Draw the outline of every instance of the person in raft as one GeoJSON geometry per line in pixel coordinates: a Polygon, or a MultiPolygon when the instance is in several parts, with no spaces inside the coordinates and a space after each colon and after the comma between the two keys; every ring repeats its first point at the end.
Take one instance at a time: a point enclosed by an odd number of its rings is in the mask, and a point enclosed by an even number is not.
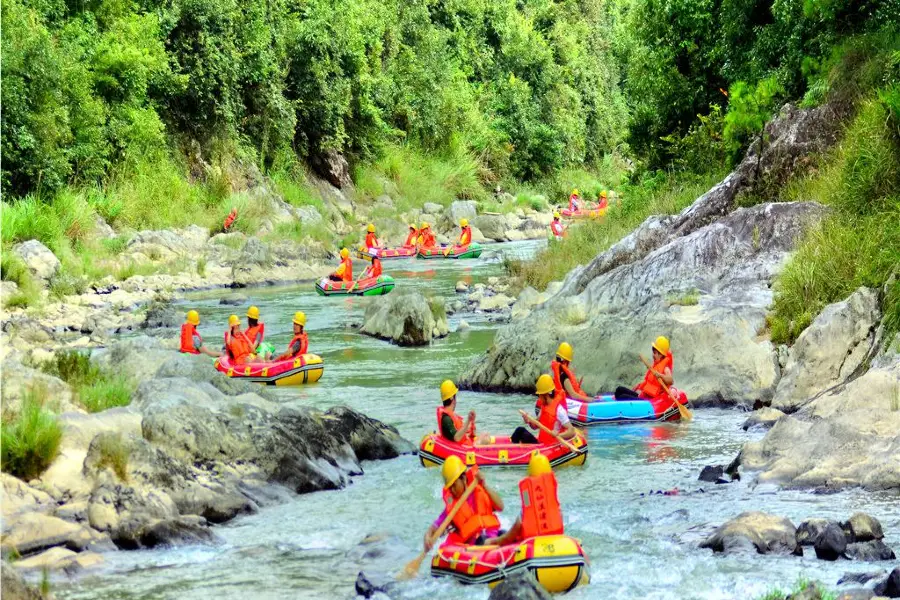
{"type": "Polygon", "coordinates": [[[572,211],[578,211],[580,208],[580,198],[579,193],[577,189],[573,189],[573,191],[569,198],[569,209],[572,211]]]}
{"type": "Polygon", "coordinates": [[[265,330],[265,325],[260,320],[260,313],[258,307],[254,306],[250,306],[246,314],[247,320],[247,327],[244,332],[251,344],[255,354],[265,360],[269,360],[274,353],[274,348],[269,342],[264,342],[265,330]]]}
{"type": "Polygon", "coordinates": [[[443,438],[465,445],[482,444],[487,444],[491,441],[489,435],[476,436],[475,411],[470,410],[465,420],[456,413],[458,388],[452,380],[445,380],[440,387],[442,406],[438,407],[437,412],[438,430],[443,438]]]}
{"type": "Polygon", "coordinates": [[[353,267],[348,248],[342,248],[340,251],[341,263],[333,273],[328,276],[329,280],[338,282],[341,281],[349,283],[353,281],[352,271],[353,267]]]}
{"type": "Polygon", "coordinates": [[[608,191],[604,190],[600,192],[598,199],[598,209],[603,210],[608,208],[608,201],[607,192],[608,191]]]}
{"type": "Polygon", "coordinates": [[[365,239],[365,245],[367,250],[381,247],[381,243],[376,234],[376,229],[374,224],[370,223],[367,227],[367,233],[365,239]]]}
{"type": "Polygon", "coordinates": [[[462,217],[460,224],[461,232],[456,245],[461,246],[468,246],[472,241],[472,233],[471,228],[469,225],[468,219],[462,217]]]}
{"type": "Polygon", "coordinates": [[[566,342],[562,342],[559,346],[555,358],[551,362],[551,371],[556,392],[563,397],[562,403],[563,407],[567,409],[566,398],[570,398],[584,402],[589,402],[594,400],[584,392],[570,365],[573,358],[573,349],[571,345],[566,342]]]}
{"type": "Polygon", "coordinates": [[[652,345],[653,364],[652,368],[648,369],[643,380],[633,390],[622,386],[617,387],[615,394],[616,399],[652,399],[666,393],[663,387],[657,379],[657,375],[670,388],[673,384],[673,356],[670,350],[670,342],[665,336],[658,336],[652,345]]]}
{"type": "Polygon", "coordinates": [[[308,336],[305,331],[306,317],[304,312],[299,311],[295,313],[293,320],[293,339],[289,342],[287,352],[277,357],[275,360],[283,360],[292,359],[306,353],[308,349],[308,336]]]}
{"type": "Polygon", "coordinates": [[[409,232],[406,240],[403,245],[405,247],[414,247],[416,246],[419,233],[416,228],[415,224],[409,223],[409,232]]]}
{"type": "Polygon", "coordinates": [[[494,537],[500,534],[500,522],[494,511],[503,511],[504,504],[498,493],[488,486],[483,474],[478,470],[477,465],[467,470],[461,459],[456,456],[449,456],[442,466],[444,510],[435,522],[429,526],[424,538],[424,550],[429,551],[432,547],[432,539],[436,531],[468,487],[474,481],[478,481],[475,489],[456,513],[452,521],[452,528],[446,542],[454,544],[477,545],[482,544],[487,537],[494,537]]]}
{"type": "Polygon", "coordinates": [[[557,239],[561,239],[566,236],[566,231],[564,226],[561,221],[561,216],[559,212],[554,212],[552,221],[550,227],[552,235],[557,239]]]}
{"type": "Polygon", "coordinates": [[[436,240],[434,235],[430,228],[430,224],[426,222],[422,222],[417,242],[419,247],[427,249],[432,248],[436,245],[436,240]]]}
{"type": "Polygon", "coordinates": [[[369,258],[373,263],[367,267],[364,272],[361,279],[376,278],[380,276],[383,272],[381,262],[377,256],[377,252],[370,249],[369,258]]]}
{"type": "Polygon", "coordinates": [[[200,322],[199,313],[195,310],[191,310],[187,312],[186,321],[181,327],[180,344],[180,352],[194,354],[204,354],[218,358],[219,354],[205,346],[201,337],[196,328],[200,322]]]}
{"type": "Polygon", "coordinates": [[[226,352],[234,365],[241,364],[252,361],[256,357],[253,353],[253,346],[246,334],[240,330],[240,320],[237,315],[231,315],[228,322],[229,328],[225,335],[225,346],[226,352]]]}
{"type": "Polygon", "coordinates": [[[564,533],[564,525],[557,490],[557,481],[546,456],[538,453],[533,455],[529,462],[527,476],[519,482],[521,505],[521,514],[506,533],[497,537],[485,539],[485,545],[506,545],[521,542],[529,538],[546,535],[560,535],[564,533]]]}
{"type": "MultiPolygon", "coordinates": [[[[571,439],[575,437],[576,433],[569,419],[562,395],[556,393],[553,378],[547,374],[541,374],[536,383],[536,392],[538,399],[539,412],[537,420],[546,427],[564,439],[571,439]]],[[[559,441],[552,435],[534,425],[523,414],[523,419],[528,426],[539,430],[537,438],[524,427],[517,427],[511,437],[512,443],[529,444],[553,444],[559,441]]]]}

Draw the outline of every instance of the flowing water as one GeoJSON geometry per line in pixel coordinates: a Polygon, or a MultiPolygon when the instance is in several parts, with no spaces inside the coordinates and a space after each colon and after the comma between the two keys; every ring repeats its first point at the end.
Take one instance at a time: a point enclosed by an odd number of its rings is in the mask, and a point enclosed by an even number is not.
{"type": "MultiPolygon", "coordinates": [[[[869,571],[883,565],[817,561],[810,550],[804,558],[742,555],[723,557],[695,547],[711,527],[747,510],[761,510],[789,517],[796,524],[808,517],[844,518],[861,509],[881,519],[889,545],[900,551],[900,503],[896,497],[854,490],[830,495],[785,491],[747,481],[718,486],[696,481],[702,465],[730,462],[744,442],[762,435],[740,430],[745,415],[735,411],[701,410],[689,424],[615,426],[590,430],[590,453],[586,465],[556,471],[567,533],[580,539],[590,560],[591,584],[571,592],[567,598],[665,598],[748,599],[803,578],[817,579],[832,587],[845,571],[869,571]],[[649,494],[678,487],[679,495],[649,494]]],[[[57,581],[54,588],[59,598],[84,599],[141,598],[243,600],[254,598],[352,598],[357,572],[394,574],[421,549],[422,533],[441,510],[439,470],[423,468],[415,455],[364,464],[365,473],[345,489],[297,496],[285,493],[285,502],[215,528],[222,544],[133,552],[110,552],[103,567],[72,581],[57,581]],[[387,537],[380,545],[360,546],[361,541],[373,532],[387,537]]],[[[284,404],[322,408],[344,404],[396,426],[413,443],[435,428],[438,387],[443,378],[452,378],[491,344],[496,327],[483,315],[461,315],[472,326],[424,348],[402,348],[358,334],[350,325],[361,321],[365,306],[379,298],[321,298],[307,285],[242,291],[260,308],[269,338],[281,350],[290,338],[290,320],[296,310],[306,311],[311,350],[325,358],[326,373],[317,385],[274,389],[284,404]]],[[[500,254],[529,255],[539,246],[538,241],[491,246],[478,261],[411,261],[385,262],[386,272],[396,276],[398,287],[419,289],[452,300],[456,280],[478,282],[501,273],[500,254]]],[[[476,409],[480,430],[508,434],[520,423],[516,409],[532,407],[533,397],[460,392],[460,411],[476,409]]],[[[489,590],[429,577],[426,561],[417,579],[399,585],[391,595],[406,598],[487,598],[489,590]]],[[[204,339],[219,340],[228,314],[245,312],[246,308],[219,304],[236,291],[197,295],[184,303],[200,309],[204,339]]],[[[518,471],[487,471],[487,477],[508,503],[500,519],[508,526],[518,513],[518,471]]],[[[452,331],[459,325],[459,316],[450,318],[452,331]]]]}

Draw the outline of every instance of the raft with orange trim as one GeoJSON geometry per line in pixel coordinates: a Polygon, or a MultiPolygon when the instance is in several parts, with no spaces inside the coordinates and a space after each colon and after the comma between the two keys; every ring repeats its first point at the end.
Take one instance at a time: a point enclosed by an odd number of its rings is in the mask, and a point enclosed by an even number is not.
{"type": "Polygon", "coordinates": [[[216,369],[230,377],[247,381],[280,386],[297,385],[317,382],[322,376],[324,372],[324,362],[320,356],[313,354],[303,354],[294,358],[277,361],[244,363],[239,365],[232,365],[230,357],[225,356],[217,358],[214,364],[216,369]]]}
{"type": "Polygon", "coordinates": [[[461,246],[457,245],[449,246],[437,246],[429,248],[420,248],[417,254],[417,258],[422,259],[463,259],[478,258],[482,253],[483,249],[481,245],[476,242],[472,242],[469,244],[461,246]]]}
{"type": "Polygon", "coordinates": [[[434,577],[452,577],[466,584],[487,584],[492,587],[510,575],[523,571],[530,571],[549,592],[558,593],[570,591],[577,586],[589,583],[588,560],[579,542],[573,538],[563,535],[551,535],[528,538],[522,542],[501,546],[469,546],[453,544],[444,544],[438,548],[432,560],[431,573],[434,577]]]}
{"type": "Polygon", "coordinates": [[[574,210],[567,208],[561,210],[560,213],[563,217],[576,219],[581,218],[597,218],[604,217],[607,212],[607,208],[598,208],[586,210],[582,209],[574,210]]]}
{"type": "Polygon", "coordinates": [[[372,256],[371,252],[375,251],[375,256],[381,260],[387,260],[416,257],[417,249],[415,246],[403,246],[392,248],[373,248],[369,250],[357,250],[357,257],[364,259],[371,260],[372,256]]]}
{"type": "Polygon", "coordinates": [[[316,283],[315,288],[318,294],[323,296],[344,295],[374,296],[387,294],[394,289],[395,285],[394,279],[389,275],[381,275],[376,278],[364,278],[355,283],[354,282],[336,281],[324,278],[316,283]]]}
{"type": "Polygon", "coordinates": [[[448,440],[435,431],[422,437],[419,449],[419,455],[422,465],[426,467],[439,466],[451,455],[457,456],[467,465],[515,467],[526,467],[533,453],[538,452],[545,455],[553,467],[584,464],[588,451],[586,438],[579,434],[569,442],[578,450],[574,453],[566,446],[558,442],[551,444],[516,444],[511,442],[509,437],[492,437],[492,443],[487,445],[465,445],[448,440]]]}
{"type": "MultiPolygon", "coordinates": [[[[652,399],[616,400],[613,394],[602,394],[597,401],[587,403],[567,398],[568,415],[573,424],[580,426],[587,426],[642,422],[653,422],[672,421],[680,419],[680,413],[677,407],[670,397],[665,394],[652,399]]],[[[685,405],[688,400],[684,396],[680,402],[685,405]]]]}

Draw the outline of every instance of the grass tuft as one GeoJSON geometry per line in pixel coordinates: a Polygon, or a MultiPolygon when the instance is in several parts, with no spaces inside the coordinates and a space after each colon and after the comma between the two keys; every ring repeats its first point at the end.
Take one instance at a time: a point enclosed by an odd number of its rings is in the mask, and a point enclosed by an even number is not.
{"type": "Polygon", "coordinates": [[[102,469],[106,467],[110,467],[119,479],[124,482],[128,482],[128,463],[130,456],[130,449],[127,443],[123,439],[121,433],[102,433],[98,437],[95,443],[98,445],[99,459],[96,465],[98,469],[102,469]]]}
{"type": "Polygon", "coordinates": [[[18,414],[8,420],[4,418],[0,424],[0,466],[2,470],[26,481],[38,476],[47,468],[57,455],[62,435],[62,430],[53,414],[43,408],[47,395],[47,389],[41,386],[32,386],[25,394],[22,400],[22,407],[18,414]]]}
{"type": "Polygon", "coordinates": [[[61,379],[70,385],[74,390],[78,399],[88,412],[96,413],[110,408],[129,405],[134,387],[130,380],[119,374],[106,372],[91,362],[87,354],[72,350],[56,353],[51,361],[41,366],[44,371],[61,379]]]}

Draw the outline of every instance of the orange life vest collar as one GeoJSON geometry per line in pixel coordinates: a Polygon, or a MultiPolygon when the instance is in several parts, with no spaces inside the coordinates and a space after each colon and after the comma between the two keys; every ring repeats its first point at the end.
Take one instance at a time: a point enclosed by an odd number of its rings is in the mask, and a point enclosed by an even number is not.
{"type": "MultiPolygon", "coordinates": [[[[555,358],[551,363],[551,369],[556,390],[565,398],[566,394],[562,379],[564,373],[571,384],[573,391],[579,394],[586,395],[581,387],[574,373],[569,367],[555,358]]],[[[563,400],[566,409],[568,404],[563,400]]]]}
{"type": "MultiPolygon", "coordinates": [[[[538,421],[552,432],[557,422],[557,410],[563,400],[559,394],[555,394],[550,403],[541,406],[538,421]]],[[[538,431],[538,441],[542,444],[553,444],[557,442],[556,438],[542,429],[538,431]]]]}
{"type": "Polygon", "coordinates": [[[521,526],[521,540],[541,535],[558,535],[564,532],[563,520],[557,493],[557,482],[555,476],[552,472],[536,476],[527,477],[520,482],[519,487],[522,507],[521,526]]]}

